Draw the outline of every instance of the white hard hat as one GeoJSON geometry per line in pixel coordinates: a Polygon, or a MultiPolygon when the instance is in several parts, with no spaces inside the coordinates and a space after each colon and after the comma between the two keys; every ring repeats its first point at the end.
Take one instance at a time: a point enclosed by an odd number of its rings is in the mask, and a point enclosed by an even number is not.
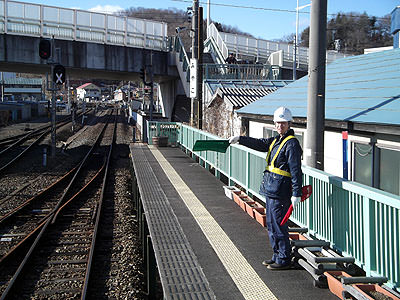
{"type": "Polygon", "coordinates": [[[291,111],[287,108],[283,107],[279,107],[279,108],[275,110],[274,115],[273,121],[276,122],[289,122],[293,120],[291,111]]]}

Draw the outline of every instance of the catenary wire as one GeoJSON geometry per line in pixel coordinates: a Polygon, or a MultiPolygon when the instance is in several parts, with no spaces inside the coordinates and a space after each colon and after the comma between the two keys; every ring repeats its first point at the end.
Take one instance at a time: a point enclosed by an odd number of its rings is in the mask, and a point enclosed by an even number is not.
{"type": "MultiPolygon", "coordinates": [[[[231,4],[215,3],[210,3],[211,6],[220,6],[236,8],[252,9],[257,10],[271,11],[280,12],[285,12],[296,13],[296,10],[283,9],[273,8],[259,7],[251,6],[235,5],[231,4]]],[[[346,13],[336,13],[334,14],[326,14],[329,16],[336,16],[340,14],[346,14],[347,17],[353,17],[355,18],[360,16],[347,15],[346,13]]],[[[193,3],[193,1],[189,0],[172,0],[170,1],[176,2],[193,3]]],[[[299,11],[300,14],[310,14],[310,12],[304,11],[299,11]]],[[[384,20],[384,18],[382,18],[376,17],[377,20],[384,20]]],[[[198,3],[206,5],[208,3],[204,2],[200,2],[198,3]]]]}

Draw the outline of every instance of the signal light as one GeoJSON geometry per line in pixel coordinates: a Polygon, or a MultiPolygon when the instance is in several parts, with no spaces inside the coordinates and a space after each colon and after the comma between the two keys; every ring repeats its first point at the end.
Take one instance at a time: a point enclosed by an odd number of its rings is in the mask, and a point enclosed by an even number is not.
{"type": "Polygon", "coordinates": [[[50,40],[45,39],[41,39],[39,45],[39,55],[42,59],[46,59],[50,58],[51,54],[51,44],[50,40]]]}
{"type": "Polygon", "coordinates": [[[146,75],[145,68],[141,68],[140,71],[140,77],[145,84],[145,77],[146,75]]]}
{"type": "Polygon", "coordinates": [[[66,73],[65,68],[61,65],[56,65],[53,70],[53,82],[57,84],[63,84],[65,81],[66,77],[66,73]]]}

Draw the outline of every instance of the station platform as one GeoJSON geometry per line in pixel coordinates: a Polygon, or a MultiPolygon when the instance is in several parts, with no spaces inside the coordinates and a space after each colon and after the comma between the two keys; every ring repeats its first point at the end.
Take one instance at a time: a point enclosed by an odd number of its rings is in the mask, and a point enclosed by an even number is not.
{"type": "MultiPolygon", "coordinates": [[[[267,269],[261,262],[272,257],[272,253],[266,229],[254,220],[233,201],[225,196],[222,182],[178,148],[164,147],[157,147],[144,144],[136,143],[131,145],[132,162],[137,158],[136,165],[146,159],[152,171],[157,178],[154,184],[162,188],[161,194],[168,202],[181,229],[194,254],[196,261],[208,282],[207,293],[210,297],[195,297],[199,299],[236,300],[245,299],[277,299],[281,300],[298,299],[315,299],[334,300],[338,298],[327,289],[313,287],[313,278],[304,269],[294,269],[274,271],[267,269]]],[[[153,239],[153,249],[161,249],[156,246],[157,239],[153,239]]],[[[151,186],[152,182],[146,182],[151,186]]],[[[173,299],[184,299],[177,297],[173,299]]]]}

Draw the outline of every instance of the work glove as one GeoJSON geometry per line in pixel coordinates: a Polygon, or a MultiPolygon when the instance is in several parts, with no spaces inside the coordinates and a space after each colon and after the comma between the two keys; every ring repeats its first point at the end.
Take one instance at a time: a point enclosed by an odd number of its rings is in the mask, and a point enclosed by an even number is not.
{"type": "Polygon", "coordinates": [[[294,209],[299,202],[300,204],[301,198],[301,197],[292,196],[291,199],[291,201],[292,203],[294,209]]]}
{"type": "Polygon", "coordinates": [[[240,136],[234,136],[230,137],[228,141],[229,141],[230,144],[238,143],[239,141],[240,136]]]}

